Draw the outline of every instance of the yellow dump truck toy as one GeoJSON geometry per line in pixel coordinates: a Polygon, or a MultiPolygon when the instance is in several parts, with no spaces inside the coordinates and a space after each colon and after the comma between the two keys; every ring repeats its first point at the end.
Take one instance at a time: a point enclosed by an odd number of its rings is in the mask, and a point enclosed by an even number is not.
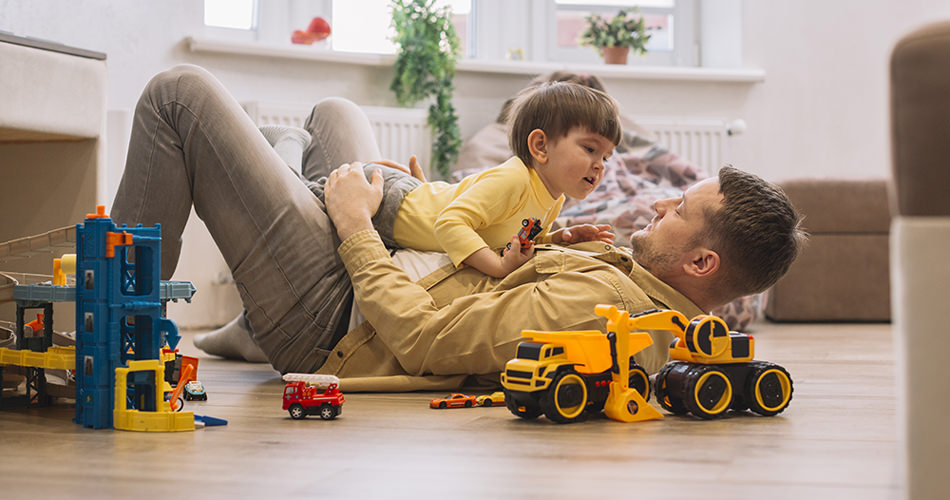
{"type": "Polygon", "coordinates": [[[650,391],[649,379],[645,370],[634,362],[632,355],[653,344],[651,336],[643,330],[670,329],[671,311],[651,311],[633,316],[612,306],[599,305],[594,308],[596,314],[607,318],[606,334],[600,331],[576,331],[548,332],[525,330],[521,335],[527,339],[518,345],[516,357],[508,362],[501,377],[507,408],[517,416],[528,419],[535,418],[542,414],[557,423],[571,423],[603,410],[610,419],[628,422],[662,418],[662,414],[646,402],[650,391]]]}

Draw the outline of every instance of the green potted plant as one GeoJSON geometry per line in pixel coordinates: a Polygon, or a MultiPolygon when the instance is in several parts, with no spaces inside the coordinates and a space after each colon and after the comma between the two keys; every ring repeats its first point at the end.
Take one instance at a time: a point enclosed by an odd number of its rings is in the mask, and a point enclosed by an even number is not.
{"type": "Polygon", "coordinates": [[[643,17],[638,15],[640,10],[635,7],[631,9],[621,9],[617,15],[609,19],[603,17],[595,13],[585,17],[586,26],[580,37],[580,44],[594,47],[598,49],[607,64],[626,64],[627,55],[631,50],[636,54],[645,54],[647,51],[645,47],[651,36],[647,31],[643,17]]]}
{"type": "Polygon", "coordinates": [[[435,8],[435,0],[393,0],[392,24],[396,33],[394,40],[399,49],[394,66],[394,76],[390,87],[401,105],[410,106],[425,99],[433,98],[429,108],[428,122],[435,135],[432,152],[432,161],[436,171],[444,178],[448,177],[450,167],[457,159],[461,141],[457,115],[451,100],[455,87],[453,82],[460,45],[452,20],[450,7],[435,8]]]}

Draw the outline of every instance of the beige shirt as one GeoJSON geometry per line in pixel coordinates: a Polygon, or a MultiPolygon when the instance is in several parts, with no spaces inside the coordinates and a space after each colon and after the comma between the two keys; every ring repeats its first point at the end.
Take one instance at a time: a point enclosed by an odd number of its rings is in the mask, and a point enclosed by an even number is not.
{"type": "MultiPolygon", "coordinates": [[[[453,390],[464,386],[497,387],[505,363],[513,357],[523,329],[562,331],[604,329],[604,319],[594,314],[594,305],[609,304],[633,313],[657,307],[675,309],[690,318],[703,312],[687,298],[644,270],[632,260],[629,250],[597,242],[579,243],[568,248],[550,244],[537,245],[534,258],[504,278],[491,278],[474,269],[445,266],[416,283],[394,264],[375,231],[363,231],[348,238],[338,249],[354,285],[355,300],[368,321],[346,334],[317,373],[335,374],[343,379],[342,386],[347,391],[453,390]]],[[[654,344],[634,357],[651,373],[659,369],[668,359],[668,347],[673,337],[669,332],[653,332],[654,344]]]]}

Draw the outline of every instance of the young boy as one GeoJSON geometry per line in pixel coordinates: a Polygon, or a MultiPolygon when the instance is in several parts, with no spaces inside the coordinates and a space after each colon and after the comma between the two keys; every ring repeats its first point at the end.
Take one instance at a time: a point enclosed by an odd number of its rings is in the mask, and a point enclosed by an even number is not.
{"type": "MultiPolygon", "coordinates": [[[[558,215],[566,195],[582,200],[595,189],[603,177],[604,161],[620,141],[622,133],[616,103],[605,93],[575,83],[555,82],[528,88],[517,97],[512,110],[508,142],[516,156],[498,166],[470,176],[455,184],[440,182],[424,183],[397,170],[370,164],[363,166],[369,178],[378,169],[384,178],[383,201],[373,223],[384,242],[391,247],[446,252],[455,265],[469,265],[493,277],[502,278],[527,261],[534,249],[519,247],[517,235],[523,220],[532,217],[540,219],[542,228],[548,228],[558,215]],[[511,242],[511,250],[497,252],[511,242]]],[[[609,225],[582,225],[556,230],[552,234],[543,229],[534,241],[566,244],[597,240],[612,242],[609,225]]],[[[325,179],[311,187],[322,200],[325,179]]]]}

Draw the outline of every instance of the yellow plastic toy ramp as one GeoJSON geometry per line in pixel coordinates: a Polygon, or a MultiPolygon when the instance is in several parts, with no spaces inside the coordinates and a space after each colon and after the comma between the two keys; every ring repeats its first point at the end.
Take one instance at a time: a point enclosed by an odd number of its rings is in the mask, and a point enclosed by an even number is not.
{"type": "Polygon", "coordinates": [[[18,350],[6,348],[0,348],[0,365],[9,365],[49,369],[59,369],[70,370],[75,368],[75,348],[67,346],[54,346],[49,348],[46,352],[36,352],[28,350],[18,350]]]}
{"type": "Polygon", "coordinates": [[[523,330],[521,336],[539,342],[555,344],[563,346],[569,360],[582,363],[574,367],[578,372],[587,374],[600,373],[610,369],[612,365],[609,342],[607,337],[603,332],[595,330],[585,331],[545,331],[523,330]]]}
{"type": "Polygon", "coordinates": [[[182,431],[191,431],[195,429],[194,412],[172,412],[168,402],[164,400],[164,391],[155,390],[155,407],[161,411],[141,411],[134,409],[127,409],[126,398],[127,381],[129,372],[144,371],[151,371],[155,373],[155,380],[164,381],[164,365],[157,360],[135,360],[128,363],[128,367],[115,368],[115,399],[113,417],[113,427],[118,430],[157,432],[182,431]]]}

